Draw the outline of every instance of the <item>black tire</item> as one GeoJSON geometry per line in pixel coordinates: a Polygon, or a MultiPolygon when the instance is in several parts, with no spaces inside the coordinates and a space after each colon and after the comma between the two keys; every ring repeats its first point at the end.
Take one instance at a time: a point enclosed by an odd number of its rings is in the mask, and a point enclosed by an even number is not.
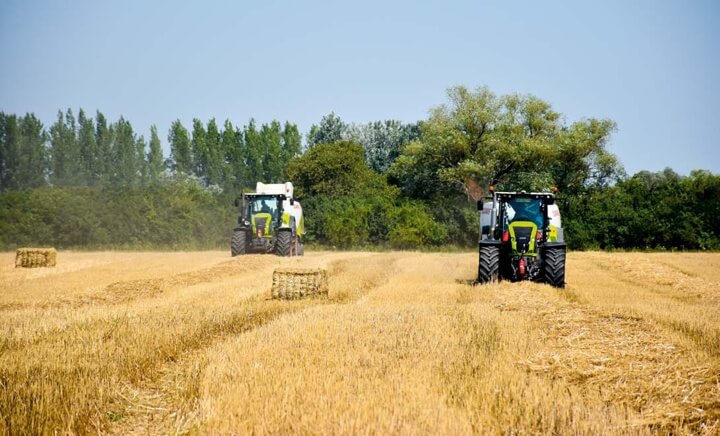
{"type": "Polygon", "coordinates": [[[545,247],[543,257],[543,281],[546,283],[558,288],[565,288],[566,247],[563,244],[562,246],[550,247],[545,247]]]}
{"type": "Polygon", "coordinates": [[[510,281],[513,280],[512,258],[504,247],[499,250],[501,250],[499,260],[499,280],[506,280],[510,281]]]}
{"type": "Polygon", "coordinates": [[[479,284],[495,283],[499,280],[500,260],[500,246],[496,245],[484,244],[479,247],[479,260],[478,277],[476,281],[479,284]]]}
{"type": "Polygon", "coordinates": [[[239,255],[246,254],[247,250],[247,232],[240,230],[236,230],[233,234],[231,242],[231,256],[234,257],[239,255]]]}
{"type": "Polygon", "coordinates": [[[281,256],[286,257],[290,255],[292,240],[292,233],[289,231],[278,231],[275,237],[274,250],[277,255],[281,256]]]}

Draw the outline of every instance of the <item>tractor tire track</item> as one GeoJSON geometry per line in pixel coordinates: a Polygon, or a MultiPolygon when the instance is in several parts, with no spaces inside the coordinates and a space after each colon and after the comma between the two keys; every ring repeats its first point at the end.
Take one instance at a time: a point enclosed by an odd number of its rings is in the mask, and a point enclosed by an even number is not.
{"type": "Polygon", "coordinates": [[[608,314],[574,301],[567,301],[562,294],[566,292],[535,284],[521,283],[496,293],[496,309],[521,313],[536,321],[544,337],[544,350],[517,364],[531,373],[578,386],[588,392],[600,392],[605,404],[627,406],[635,415],[630,421],[636,430],[673,431],[679,426],[698,433],[705,433],[720,428],[720,402],[708,399],[720,398],[720,368],[711,362],[699,363],[686,358],[688,350],[668,339],[661,328],[649,321],[639,317],[608,314]]]}

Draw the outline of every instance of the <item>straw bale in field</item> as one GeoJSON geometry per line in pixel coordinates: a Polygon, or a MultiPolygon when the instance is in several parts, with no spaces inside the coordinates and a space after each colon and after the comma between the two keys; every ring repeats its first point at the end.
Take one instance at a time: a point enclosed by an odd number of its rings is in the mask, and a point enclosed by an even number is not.
{"type": "Polygon", "coordinates": [[[327,297],[328,291],[327,273],[325,269],[283,268],[285,269],[277,269],[273,272],[272,293],[272,298],[277,299],[299,299],[307,297],[327,297]]]}
{"type": "Polygon", "coordinates": [[[15,267],[35,268],[36,267],[52,267],[56,266],[56,250],[53,248],[20,248],[16,250],[15,267]]]}

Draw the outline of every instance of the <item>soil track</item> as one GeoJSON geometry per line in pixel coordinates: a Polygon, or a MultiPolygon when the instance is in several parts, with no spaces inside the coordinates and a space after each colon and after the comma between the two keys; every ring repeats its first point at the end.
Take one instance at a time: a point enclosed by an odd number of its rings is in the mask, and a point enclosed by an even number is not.
{"type": "Polygon", "coordinates": [[[372,253],[311,253],[304,258],[282,259],[271,256],[247,256],[231,259],[224,253],[60,253],[56,269],[24,270],[12,268],[12,254],[0,254],[0,433],[74,432],[167,433],[176,431],[282,433],[509,433],[634,434],[652,432],[716,434],[720,429],[720,267],[720,254],[642,254],[570,253],[565,291],[530,283],[507,283],[475,288],[465,284],[475,276],[475,254],[372,253]],[[329,268],[330,299],[283,302],[267,300],[273,268],[291,266],[329,268]]]}

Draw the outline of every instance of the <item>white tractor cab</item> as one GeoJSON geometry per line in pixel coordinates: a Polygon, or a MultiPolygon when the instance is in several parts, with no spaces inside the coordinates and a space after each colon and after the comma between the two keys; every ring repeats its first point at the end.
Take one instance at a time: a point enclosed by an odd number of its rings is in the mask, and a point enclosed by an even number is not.
{"type": "Polygon", "coordinates": [[[548,283],[556,287],[564,287],[566,248],[559,209],[555,202],[555,194],[544,192],[495,192],[491,190],[493,197],[478,201],[480,217],[479,265],[477,283],[481,284],[503,280],[517,281],[528,280],[548,283]]]}
{"type": "Polygon", "coordinates": [[[238,220],[238,224],[234,230],[231,243],[231,255],[235,256],[248,253],[274,253],[281,256],[304,255],[304,248],[302,242],[302,238],[305,233],[302,208],[299,202],[295,201],[293,195],[293,185],[289,182],[282,184],[266,184],[258,181],[255,193],[246,193],[234,201],[236,206],[241,208],[238,220]]]}

